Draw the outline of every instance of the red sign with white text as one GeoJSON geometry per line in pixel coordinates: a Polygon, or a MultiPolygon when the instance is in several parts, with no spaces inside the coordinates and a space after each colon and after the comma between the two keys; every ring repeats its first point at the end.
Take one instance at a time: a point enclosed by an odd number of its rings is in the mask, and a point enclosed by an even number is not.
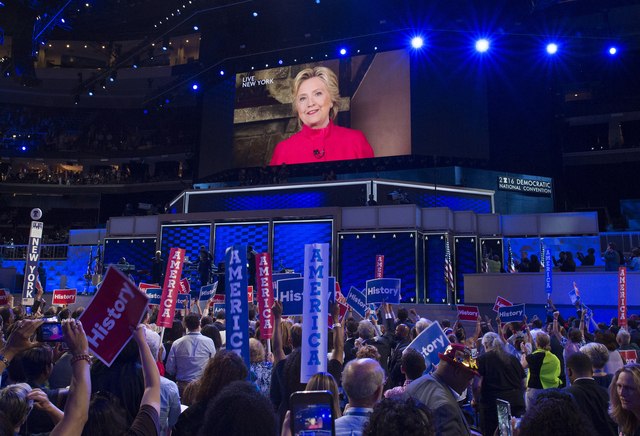
{"type": "Polygon", "coordinates": [[[0,288],[0,306],[7,305],[8,303],[8,293],[6,288],[0,288]]]}
{"type": "Polygon", "coordinates": [[[179,293],[185,294],[189,294],[190,292],[190,284],[188,280],[189,279],[183,278],[180,282],[181,288],[181,292],[179,293]]]}
{"type": "Polygon", "coordinates": [[[271,258],[270,253],[258,253],[255,257],[257,276],[257,295],[259,312],[260,328],[260,333],[261,339],[269,339],[273,337],[274,319],[273,314],[271,310],[274,302],[271,258]]]}
{"type": "Polygon", "coordinates": [[[385,277],[384,276],[384,255],[376,255],[376,260],[375,277],[376,279],[385,277]]]}
{"type": "Polygon", "coordinates": [[[110,366],[133,335],[128,327],[137,327],[140,322],[148,304],[148,299],[145,294],[138,289],[135,284],[114,266],[110,266],[98,290],[88,306],[79,318],[84,326],[89,348],[105,365],[110,366]]]}
{"type": "Polygon", "coordinates": [[[496,302],[495,302],[493,310],[495,312],[499,312],[500,307],[509,307],[514,305],[509,301],[499,296],[497,296],[496,302]]]}
{"type": "MultiPolygon", "coordinates": [[[[225,295],[223,294],[217,294],[212,297],[211,303],[210,301],[209,307],[213,307],[214,304],[225,303],[225,295]]],[[[252,286],[248,286],[248,302],[251,303],[253,302],[253,288],[252,286]]]]}
{"type": "Polygon", "coordinates": [[[477,321],[478,317],[480,316],[478,307],[474,306],[469,306],[457,305],[458,312],[458,316],[461,321],[477,321]]]}
{"type": "Polygon", "coordinates": [[[618,327],[627,327],[627,283],[626,279],[627,275],[627,271],[626,267],[619,267],[619,304],[618,327]]]}
{"type": "Polygon", "coordinates": [[[52,304],[54,305],[75,304],[76,300],[77,289],[55,289],[53,293],[53,297],[52,304]]]}
{"type": "Polygon", "coordinates": [[[620,352],[622,356],[626,363],[624,364],[637,363],[637,354],[635,350],[621,350],[618,352],[620,352]]]}
{"type": "Polygon", "coordinates": [[[156,325],[162,327],[172,327],[177,299],[177,295],[181,288],[180,280],[185,253],[185,249],[171,248],[170,254],[168,259],[164,286],[156,325]]]}

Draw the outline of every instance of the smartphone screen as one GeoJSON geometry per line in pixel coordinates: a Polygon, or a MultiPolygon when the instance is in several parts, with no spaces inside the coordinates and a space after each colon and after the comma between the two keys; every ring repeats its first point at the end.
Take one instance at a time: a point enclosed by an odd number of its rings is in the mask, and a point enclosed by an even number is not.
{"type": "Polygon", "coordinates": [[[25,308],[26,314],[27,316],[31,316],[32,312],[31,313],[31,308],[30,306],[26,306],[25,308]]]}
{"type": "Polygon", "coordinates": [[[511,419],[510,403],[501,399],[497,399],[496,401],[498,416],[498,427],[500,431],[500,436],[512,436],[511,419]]]}
{"type": "Polygon", "coordinates": [[[59,322],[43,323],[36,331],[37,336],[37,340],[41,342],[59,342],[63,340],[63,336],[61,326],[59,322]]]}
{"type": "Polygon", "coordinates": [[[327,391],[311,391],[309,392],[297,392],[291,395],[291,418],[292,435],[297,436],[334,436],[334,429],[333,398],[331,392],[327,391]]]}

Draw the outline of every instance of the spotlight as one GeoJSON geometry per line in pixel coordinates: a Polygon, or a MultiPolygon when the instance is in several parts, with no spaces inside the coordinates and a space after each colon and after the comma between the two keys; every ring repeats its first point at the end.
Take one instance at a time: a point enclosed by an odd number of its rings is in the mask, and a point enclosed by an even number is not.
{"type": "Polygon", "coordinates": [[[253,12],[252,16],[253,14],[253,17],[257,17],[258,15],[258,13],[257,12],[253,12]]]}
{"type": "Polygon", "coordinates": [[[166,51],[167,49],[166,45],[165,47],[164,45],[162,48],[163,51],[166,51]]]}
{"type": "Polygon", "coordinates": [[[551,43],[547,45],[546,48],[547,53],[552,55],[557,53],[558,49],[558,45],[554,43],[551,43]]]}
{"type": "Polygon", "coordinates": [[[222,70],[220,70],[220,75],[224,76],[222,75],[224,75],[224,71],[222,70]]]}
{"type": "Polygon", "coordinates": [[[343,49],[340,49],[340,54],[344,56],[345,54],[346,56],[347,50],[345,48],[341,48],[343,49]]]}
{"type": "Polygon", "coordinates": [[[613,47],[610,47],[608,51],[610,55],[615,55],[617,52],[617,48],[612,46],[613,47]]]}
{"type": "Polygon", "coordinates": [[[283,64],[283,60],[279,60],[278,62],[281,66],[283,64]]]}
{"type": "Polygon", "coordinates": [[[192,87],[193,90],[197,90],[198,89],[198,85],[197,84],[193,84],[192,87]]]}
{"type": "Polygon", "coordinates": [[[110,77],[109,80],[110,82],[114,82],[115,79],[112,77],[110,77]]]}
{"type": "Polygon", "coordinates": [[[196,31],[200,30],[199,29],[199,27],[197,26],[193,26],[193,30],[196,31]]]}
{"type": "Polygon", "coordinates": [[[167,104],[171,101],[168,99],[166,99],[165,102],[167,104]]]}
{"type": "Polygon", "coordinates": [[[488,51],[490,44],[488,40],[486,39],[481,39],[476,42],[475,47],[477,51],[482,53],[488,51]]]}
{"type": "Polygon", "coordinates": [[[93,92],[91,91],[89,91],[88,95],[91,96],[93,96],[93,92]]]}
{"type": "Polygon", "coordinates": [[[422,47],[424,43],[424,41],[422,37],[418,36],[411,39],[411,45],[414,49],[418,49],[422,47]]]}
{"type": "Polygon", "coordinates": [[[60,20],[62,24],[65,24],[65,19],[61,18],[61,20],[60,20]]]}
{"type": "Polygon", "coordinates": [[[21,149],[22,151],[26,151],[26,146],[22,146],[21,149]]]}
{"type": "Polygon", "coordinates": [[[146,109],[142,112],[145,114],[149,113],[148,112],[146,109]]]}

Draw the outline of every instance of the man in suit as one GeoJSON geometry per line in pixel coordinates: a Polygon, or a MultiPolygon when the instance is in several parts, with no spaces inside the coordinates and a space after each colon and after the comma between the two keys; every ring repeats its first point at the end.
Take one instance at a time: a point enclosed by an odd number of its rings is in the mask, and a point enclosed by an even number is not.
{"type": "MultiPolygon", "coordinates": [[[[381,307],[381,312],[385,318],[384,323],[385,331],[384,335],[376,338],[374,328],[371,322],[365,320],[360,322],[358,328],[358,333],[362,341],[362,345],[371,345],[375,347],[380,355],[380,363],[384,370],[387,377],[391,376],[388,366],[389,358],[395,345],[394,336],[394,318],[390,303],[383,303],[381,307]]],[[[391,387],[391,381],[388,387],[391,387]]]]}
{"type": "Polygon", "coordinates": [[[590,421],[597,434],[603,436],[609,435],[613,436],[617,435],[617,427],[607,412],[609,405],[609,395],[606,389],[598,385],[593,378],[593,369],[591,361],[587,355],[578,352],[573,354],[567,359],[566,366],[566,372],[572,385],[563,389],[572,394],[579,408],[590,421]]]}
{"type": "Polygon", "coordinates": [[[471,349],[461,344],[451,342],[443,353],[437,353],[441,359],[435,372],[421,377],[411,383],[405,390],[404,397],[412,397],[421,401],[433,412],[436,431],[436,436],[469,436],[476,433],[471,431],[467,422],[457,402],[457,398],[468,388],[474,377],[478,376],[476,360],[473,356],[471,349]]]}

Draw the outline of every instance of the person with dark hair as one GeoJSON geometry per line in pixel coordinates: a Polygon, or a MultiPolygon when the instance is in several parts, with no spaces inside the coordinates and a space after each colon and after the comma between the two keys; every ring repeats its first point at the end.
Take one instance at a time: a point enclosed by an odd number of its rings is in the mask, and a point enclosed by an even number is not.
{"type": "Polygon", "coordinates": [[[57,314],[58,322],[60,322],[62,321],[70,318],[70,311],[68,308],[64,308],[57,314]]]}
{"type": "Polygon", "coordinates": [[[414,348],[407,347],[402,354],[401,359],[400,370],[405,377],[405,380],[402,386],[398,386],[388,390],[383,394],[387,398],[402,398],[402,395],[408,386],[415,380],[421,377],[426,369],[425,359],[421,353],[414,348]]]}
{"type": "Polygon", "coordinates": [[[216,350],[220,350],[222,347],[222,342],[221,335],[216,326],[212,324],[207,324],[202,327],[201,330],[202,335],[210,338],[213,340],[216,350]]]}
{"type": "Polygon", "coordinates": [[[214,321],[213,320],[210,316],[202,316],[202,318],[200,320],[200,324],[201,328],[205,327],[207,325],[212,325],[214,321]]]}
{"type": "Polygon", "coordinates": [[[572,394],[578,406],[596,430],[599,435],[604,436],[608,435],[613,436],[617,436],[617,430],[616,425],[608,414],[609,400],[609,395],[606,389],[598,385],[593,378],[593,370],[591,361],[587,355],[578,352],[569,356],[566,363],[566,369],[571,385],[563,389],[566,392],[572,394]]]}
{"type": "Polygon", "coordinates": [[[173,436],[194,436],[198,434],[204,420],[204,415],[207,408],[207,404],[214,399],[223,388],[232,382],[246,379],[248,374],[248,370],[242,358],[234,352],[229,350],[221,350],[208,363],[202,375],[198,392],[195,399],[197,401],[180,415],[172,433],[173,436]]]}
{"type": "Polygon", "coordinates": [[[587,249],[587,256],[584,256],[581,252],[577,252],[577,257],[580,261],[582,266],[593,266],[595,263],[595,255],[594,255],[596,250],[591,247],[587,249]]]}
{"type": "Polygon", "coordinates": [[[254,250],[253,246],[247,244],[247,248],[246,257],[248,266],[247,270],[248,272],[248,286],[252,286],[255,291],[256,289],[256,279],[257,269],[255,260],[258,253],[254,250]]]}
{"type": "Polygon", "coordinates": [[[175,341],[172,346],[167,360],[166,369],[168,374],[174,375],[181,395],[181,397],[188,383],[201,377],[208,362],[216,353],[216,349],[212,339],[201,334],[200,329],[200,321],[198,315],[194,313],[190,313],[185,317],[184,324],[188,331],[187,335],[175,341]]]}
{"type": "Polygon", "coordinates": [[[519,436],[596,436],[594,429],[589,425],[589,421],[580,410],[572,395],[559,389],[547,389],[539,394],[534,401],[530,404],[522,418],[519,428],[519,436]]]}
{"type": "Polygon", "coordinates": [[[561,272],[575,272],[576,266],[575,259],[574,261],[573,254],[569,251],[565,252],[566,257],[564,261],[560,267],[561,272]]]}
{"type": "Polygon", "coordinates": [[[160,431],[159,415],[161,407],[160,386],[160,376],[153,356],[146,342],[145,333],[146,328],[141,324],[136,328],[129,327],[133,334],[133,340],[129,342],[135,344],[139,353],[143,375],[144,391],[139,403],[139,409],[131,426],[125,421],[123,411],[115,397],[107,392],[94,392],[89,407],[89,417],[81,436],[147,436],[158,435],[160,431]]]}
{"type": "Polygon", "coordinates": [[[400,387],[406,380],[405,374],[401,369],[401,360],[404,352],[412,341],[410,334],[411,328],[406,324],[402,323],[397,325],[395,329],[394,340],[396,343],[394,349],[393,349],[389,358],[388,369],[390,373],[391,383],[392,387],[400,387]]]}
{"type": "Polygon", "coordinates": [[[200,252],[198,258],[198,272],[200,276],[200,280],[201,286],[207,286],[210,280],[213,258],[212,254],[208,251],[204,245],[200,246],[200,252]]]}
{"type": "Polygon", "coordinates": [[[484,435],[492,435],[498,426],[498,413],[496,403],[497,398],[507,401],[511,404],[511,413],[518,418],[525,412],[525,403],[523,395],[526,388],[526,375],[518,359],[505,351],[502,342],[496,333],[490,332],[483,336],[482,341],[485,353],[478,357],[478,372],[481,376],[474,379],[473,390],[474,404],[479,405],[480,425],[484,435]]]}
{"type": "Polygon", "coordinates": [[[346,321],[346,330],[347,338],[344,345],[344,363],[346,364],[350,361],[354,359],[356,355],[355,346],[355,342],[358,337],[358,323],[353,317],[349,317],[346,321]]]}
{"type": "Polygon", "coordinates": [[[401,398],[385,398],[378,402],[369,416],[369,421],[365,426],[362,433],[363,436],[435,436],[436,432],[435,428],[433,415],[429,408],[419,401],[412,398],[403,399],[401,398]]]}
{"type": "Polygon", "coordinates": [[[174,342],[179,339],[183,337],[184,333],[184,326],[182,322],[178,319],[174,319],[172,323],[172,327],[168,329],[165,329],[163,340],[163,345],[165,349],[165,355],[163,363],[164,363],[165,367],[167,362],[169,353],[174,342]]]}
{"type": "Polygon", "coordinates": [[[203,436],[215,435],[234,436],[272,436],[277,434],[277,423],[273,408],[268,399],[261,395],[252,383],[245,381],[234,381],[222,389],[218,395],[209,402],[198,435],[203,436]]]}
{"type": "Polygon", "coordinates": [[[537,255],[536,254],[532,254],[530,258],[530,260],[528,272],[540,272],[541,264],[539,259],[537,255]]]}
{"type": "Polygon", "coordinates": [[[161,251],[159,250],[155,252],[150,273],[151,273],[151,284],[157,284],[161,286],[163,285],[164,263],[161,257],[161,251]]]}
{"type": "Polygon", "coordinates": [[[616,249],[616,244],[612,242],[608,244],[608,245],[604,255],[605,267],[604,271],[618,272],[620,265],[622,262],[620,255],[616,249]]]}

